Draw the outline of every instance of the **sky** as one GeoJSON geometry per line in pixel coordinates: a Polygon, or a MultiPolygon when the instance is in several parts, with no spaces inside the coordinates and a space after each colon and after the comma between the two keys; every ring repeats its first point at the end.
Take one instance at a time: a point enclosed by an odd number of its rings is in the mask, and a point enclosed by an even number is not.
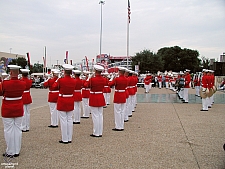
{"type": "MultiPolygon", "coordinates": [[[[47,65],[62,64],[67,50],[69,53],[69,60],[73,60],[73,62],[79,62],[86,57],[90,60],[94,59],[100,52],[101,5],[98,0],[5,0],[0,0],[0,51],[5,52],[24,55],[28,52],[30,53],[31,64],[38,63],[43,63],[44,49],[46,45],[47,53],[47,65]]],[[[129,29],[129,55],[133,56],[137,53],[146,49],[156,53],[160,48],[178,46],[198,51],[201,57],[219,60],[220,55],[225,51],[225,0],[130,0],[130,5],[131,11],[129,29]]],[[[102,7],[102,38],[101,53],[109,54],[112,56],[127,56],[127,40],[128,0],[105,0],[105,4],[102,7]]]]}

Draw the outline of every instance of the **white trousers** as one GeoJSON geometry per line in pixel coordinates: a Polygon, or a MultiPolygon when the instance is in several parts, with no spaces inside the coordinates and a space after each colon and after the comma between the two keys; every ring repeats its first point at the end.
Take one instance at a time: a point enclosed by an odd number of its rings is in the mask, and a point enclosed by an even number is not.
{"type": "Polygon", "coordinates": [[[58,116],[57,103],[51,102],[49,102],[49,105],[51,117],[51,125],[54,126],[58,126],[58,116]]]}
{"type": "Polygon", "coordinates": [[[9,155],[19,154],[21,149],[22,134],[21,127],[22,121],[22,117],[8,118],[4,118],[2,117],[4,128],[4,135],[7,147],[6,152],[9,155]]]}
{"type": "Polygon", "coordinates": [[[184,102],[188,102],[188,92],[189,88],[184,88],[183,96],[184,102]]]}
{"type": "Polygon", "coordinates": [[[158,82],[160,90],[162,87],[162,82],[158,82]]]}
{"type": "Polygon", "coordinates": [[[208,97],[204,99],[202,97],[202,109],[204,110],[208,110],[208,97]]]}
{"type": "Polygon", "coordinates": [[[83,114],[83,117],[89,117],[90,113],[89,100],[89,98],[82,98],[83,114]]]}
{"type": "Polygon", "coordinates": [[[80,122],[81,110],[81,102],[74,102],[74,109],[73,114],[74,112],[73,121],[76,122],[80,122]]]}
{"type": "Polygon", "coordinates": [[[131,99],[132,101],[131,95],[129,95],[128,100],[128,116],[132,115],[132,102],[131,99]]]}
{"type": "Polygon", "coordinates": [[[149,86],[150,85],[145,85],[145,92],[148,93],[150,89],[149,86]]]}
{"type": "Polygon", "coordinates": [[[24,113],[24,114],[22,118],[21,130],[25,131],[30,129],[30,104],[25,104],[23,105],[24,113]]]}
{"type": "Polygon", "coordinates": [[[166,86],[166,89],[170,88],[169,87],[169,82],[165,82],[166,86]]]}
{"type": "Polygon", "coordinates": [[[128,120],[128,115],[129,109],[128,104],[129,106],[128,102],[128,98],[127,97],[125,105],[125,109],[124,120],[128,120]]]}
{"type": "Polygon", "coordinates": [[[118,129],[124,129],[124,123],[125,107],[126,107],[125,103],[117,104],[119,103],[114,103],[114,110],[115,124],[115,128],[118,129]]]}
{"type": "Polygon", "coordinates": [[[195,86],[196,94],[198,96],[200,96],[200,92],[199,94],[200,90],[200,86],[195,86]]]}
{"type": "Polygon", "coordinates": [[[73,129],[73,121],[72,119],[73,111],[67,111],[69,112],[62,111],[58,111],[59,115],[60,122],[61,126],[61,130],[62,140],[64,142],[72,141],[73,129]]]}
{"type": "Polygon", "coordinates": [[[103,131],[103,107],[94,107],[90,106],[91,114],[92,114],[93,126],[93,135],[98,136],[102,135],[103,131]]]}
{"type": "Polygon", "coordinates": [[[110,103],[110,93],[103,93],[106,105],[109,105],[110,103]]]}
{"type": "Polygon", "coordinates": [[[180,98],[184,98],[184,88],[181,88],[178,94],[179,94],[180,98]]]}

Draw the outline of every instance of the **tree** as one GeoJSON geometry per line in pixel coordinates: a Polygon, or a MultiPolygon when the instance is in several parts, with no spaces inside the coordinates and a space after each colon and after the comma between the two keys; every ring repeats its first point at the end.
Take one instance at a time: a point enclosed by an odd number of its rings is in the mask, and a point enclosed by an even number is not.
{"type": "Polygon", "coordinates": [[[197,71],[199,68],[200,63],[200,59],[198,58],[199,54],[199,52],[195,50],[187,49],[186,48],[182,49],[178,46],[173,46],[175,47],[165,47],[158,50],[157,55],[162,58],[163,62],[164,60],[164,65],[163,69],[166,70],[170,70],[178,72],[178,71],[182,71],[186,69],[190,69],[193,72],[197,71]]]}
{"type": "Polygon", "coordinates": [[[210,60],[209,59],[204,57],[205,56],[202,56],[201,61],[201,67],[204,69],[209,69],[210,65],[210,60]]]}
{"type": "Polygon", "coordinates": [[[19,58],[14,59],[13,58],[9,64],[13,65],[17,65],[22,67],[20,68],[25,68],[27,64],[27,63],[26,59],[22,57],[17,57],[19,58]]]}
{"type": "Polygon", "coordinates": [[[161,70],[162,66],[163,66],[161,58],[159,57],[155,54],[149,50],[145,50],[147,49],[144,50],[140,52],[135,54],[135,55],[132,59],[132,67],[136,66],[134,65],[139,65],[140,73],[146,73],[146,71],[151,71],[149,72],[155,73],[159,70],[161,70]]]}
{"type": "Polygon", "coordinates": [[[43,71],[43,64],[35,63],[34,64],[32,67],[32,72],[35,73],[42,73],[43,71]]]}

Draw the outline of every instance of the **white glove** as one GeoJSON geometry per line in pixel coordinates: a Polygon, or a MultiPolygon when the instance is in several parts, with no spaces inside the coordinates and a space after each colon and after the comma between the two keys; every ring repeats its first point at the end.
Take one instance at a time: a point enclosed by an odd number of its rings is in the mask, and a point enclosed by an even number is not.
{"type": "Polygon", "coordinates": [[[109,81],[112,81],[114,78],[114,74],[113,74],[110,79],[109,81]]]}
{"type": "Polygon", "coordinates": [[[90,79],[93,75],[94,74],[89,74],[88,77],[89,78],[85,81],[89,81],[90,79]]]}

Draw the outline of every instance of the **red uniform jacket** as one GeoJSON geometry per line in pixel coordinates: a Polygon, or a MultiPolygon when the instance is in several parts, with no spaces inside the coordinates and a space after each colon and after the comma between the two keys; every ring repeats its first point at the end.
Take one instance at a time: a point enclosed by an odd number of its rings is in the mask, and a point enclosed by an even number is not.
{"type": "Polygon", "coordinates": [[[134,91],[136,95],[137,89],[138,77],[137,76],[133,76],[135,83],[134,91]]]}
{"type": "MultiPolygon", "coordinates": [[[[111,88],[107,85],[105,87],[104,85],[103,93],[111,93],[111,88]]],[[[107,84],[109,83],[109,79],[107,78],[105,78],[107,84]]]]}
{"type": "Polygon", "coordinates": [[[204,88],[208,88],[208,80],[206,75],[205,74],[202,78],[202,87],[204,88]]]}
{"type": "Polygon", "coordinates": [[[162,76],[160,75],[161,76],[157,76],[158,82],[162,82],[162,76]]]}
{"type": "Polygon", "coordinates": [[[5,80],[2,82],[2,86],[0,90],[1,95],[3,95],[2,105],[1,112],[2,117],[9,118],[18,117],[22,117],[24,113],[23,106],[23,102],[22,97],[23,93],[26,88],[26,84],[25,82],[20,80],[17,78],[11,78],[11,80],[5,80]],[[18,98],[16,97],[21,97],[21,99],[15,100],[7,100],[7,98],[18,98]]]}
{"type": "Polygon", "coordinates": [[[103,94],[103,90],[104,86],[108,85],[107,84],[105,78],[104,78],[100,75],[95,75],[95,77],[92,77],[88,82],[87,80],[84,84],[85,87],[90,88],[90,89],[89,106],[96,107],[102,107],[106,105],[105,100],[103,94]],[[97,92],[99,93],[94,93],[97,92]]]}
{"type": "Polygon", "coordinates": [[[82,98],[89,98],[90,94],[90,88],[85,87],[84,84],[86,81],[87,80],[82,80],[82,87],[83,85],[82,92],[82,98]]]}
{"type": "Polygon", "coordinates": [[[74,100],[75,102],[79,102],[82,101],[82,97],[81,93],[82,85],[83,87],[82,81],[78,76],[76,79],[75,77],[76,85],[74,92],[74,100]]]}
{"type": "Polygon", "coordinates": [[[49,87],[48,102],[50,102],[57,103],[59,92],[58,86],[53,87],[54,82],[59,78],[55,77],[50,79],[44,83],[44,87],[49,87]]]}
{"type": "Polygon", "coordinates": [[[130,96],[131,95],[135,95],[135,89],[134,89],[136,85],[135,79],[131,76],[129,76],[128,79],[129,79],[128,83],[128,87],[127,88],[130,96]]]}
{"type": "Polygon", "coordinates": [[[69,111],[73,111],[74,109],[74,99],[73,94],[76,86],[76,81],[68,75],[67,74],[64,78],[60,78],[58,81],[53,84],[53,87],[57,87],[58,85],[59,91],[59,95],[57,103],[57,110],[61,111],[65,111],[65,112],[69,111]],[[71,96],[68,95],[72,95],[73,96],[71,96]],[[69,97],[65,97],[67,96],[69,96],[69,97]]]}
{"type": "Polygon", "coordinates": [[[146,76],[146,78],[144,80],[145,85],[149,85],[151,83],[151,79],[148,77],[150,76],[146,76]]]}
{"type": "Polygon", "coordinates": [[[167,75],[165,77],[165,82],[169,82],[170,77],[167,75]]]}
{"type": "Polygon", "coordinates": [[[26,87],[22,97],[23,103],[24,104],[31,104],[32,103],[32,99],[30,93],[30,89],[32,85],[32,80],[31,80],[26,77],[22,77],[24,78],[20,79],[26,83],[26,87]]]}
{"type": "MultiPolygon", "coordinates": [[[[126,98],[130,97],[129,96],[128,86],[126,89],[126,98]]],[[[125,76],[125,77],[127,80],[127,84],[129,84],[130,78],[129,80],[129,76],[125,76]]]]}
{"type": "Polygon", "coordinates": [[[191,77],[190,74],[187,74],[185,77],[185,83],[184,88],[190,88],[191,77]]]}
{"type": "Polygon", "coordinates": [[[115,86],[114,101],[114,103],[126,103],[126,90],[128,83],[127,79],[124,75],[120,75],[120,76],[116,78],[111,82],[109,82],[109,86],[115,86]]]}

